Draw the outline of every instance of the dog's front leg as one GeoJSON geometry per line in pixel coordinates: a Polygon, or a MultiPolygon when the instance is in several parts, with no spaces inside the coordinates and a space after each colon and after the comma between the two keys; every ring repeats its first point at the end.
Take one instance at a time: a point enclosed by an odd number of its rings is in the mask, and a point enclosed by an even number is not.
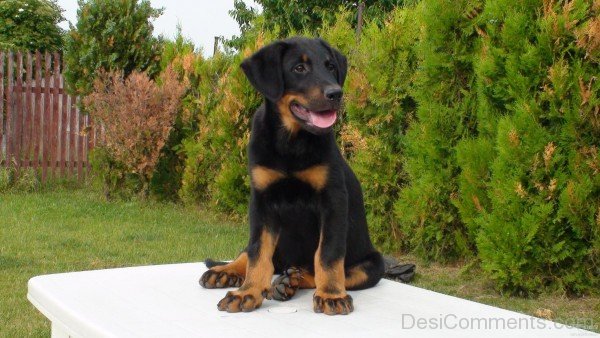
{"type": "Polygon", "coordinates": [[[346,251],[347,221],[347,196],[345,191],[337,192],[324,191],[322,196],[323,210],[321,217],[321,224],[319,245],[314,257],[316,290],[313,296],[313,307],[315,312],[331,315],[340,314],[347,314],[353,311],[353,305],[352,298],[346,293],[345,284],[344,259],[346,251]]]}
{"type": "Polygon", "coordinates": [[[228,292],[224,298],[218,304],[218,309],[222,311],[233,312],[248,312],[260,307],[265,297],[270,297],[271,280],[274,272],[274,267],[272,261],[273,254],[277,243],[277,236],[274,230],[266,226],[263,220],[259,218],[259,214],[253,209],[257,206],[251,201],[250,210],[250,237],[249,244],[246,250],[248,257],[246,272],[246,277],[242,285],[238,290],[228,292]]]}

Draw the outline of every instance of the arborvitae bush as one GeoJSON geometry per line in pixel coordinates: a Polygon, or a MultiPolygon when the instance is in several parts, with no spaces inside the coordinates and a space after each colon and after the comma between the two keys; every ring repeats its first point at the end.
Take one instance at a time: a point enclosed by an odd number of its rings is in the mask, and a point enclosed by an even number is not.
{"type": "MultiPolygon", "coordinates": [[[[341,149],[362,182],[371,234],[379,248],[389,252],[398,249],[411,250],[425,258],[441,261],[476,258],[500,289],[525,295],[548,287],[580,294],[599,286],[600,224],[600,88],[599,74],[600,48],[600,1],[505,0],[427,0],[413,6],[395,9],[384,23],[367,21],[358,44],[347,13],[340,13],[334,23],[321,28],[319,34],[348,55],[350,69],[345,88],[345,110],[337,131],[341,149]]],[[[279,35],[275,31],[265,36],[258,28],[245,35],[245,48],[236,55],[196,61],[197,97],[185,99],[191,111],[196,111],[197,132],[184,139],[181,147],[187,159],[180,194],[185,201],[200,201],[239,215],[245,214],[249,189],[246,152],[251,116],[262,100],[239,69],[240,61],[279,35]]]]}
{"type": "Polygon", "coordinates": [[[185,167],[185,157],[182,144],[185,139],[195,134],[198,128],[194,101],[198,99],[199,95],[197,88],[199,80],[197,65],[206,61],[200,52],[196,52],[193,42],[182,35],[180,26],[173,40],[165,41],[161,58],[161,71],[171,67],[178,74],[179,78],[184,79],[188,84],[185,95],[181,100],[181,105],[175,118],[174,124],[167,141],[160,154],[150,185],[151,194],[159,200],[178,200],[178,193],[181,188],[183,174],[185,167]]]}
{"type": "Polygon", "coordinates": [[[192,133],[182,140],[181,151],[185,158],[185,162],[179,196],[186,204],[204,202],[210,199],[207,188],[213,180],[217,168],[217,164],[213,149],[210,145],[200,142],[200,137],[211,130],[207,120],[209,114],[221,100],[222,96],[218,91],[221,77],[232,65],[231,59],[218,54],[207,60],[198,60],[194,67],[194,77],[198,80],[191,83],[194,91],[188,94],[183,105],[184,109],[196,125],[192,128],[192,133]]]}
{"type": "Polygon", "coordinates": [[[414,115],[415,103],[410,93],[416,67],[415,42],[419,31],[414,18],[414,8],[394,10],[381,27],[375,22],[366,25],[357,47],[354,42],[354,33],[347,18],[340,17],[334,27],[328,28],[322,35],[333,44],[348,54],[351,67],[347,81],[345,95],[345,113],[339,139],[349,161],[361,182],[364,192],[369,225],[372,236],[377,245],[388,251],[397,250],[404,240],[398,220],[391,211],[398,198],[401,187],[406,183],[406,175],[403,168],[403,155],[402,142],[410,118],[414,115]]]}
{"type": "Polygon", "coordinates": [[[492,163],[488,194],[491,204],[477,220],[481,228],[477,243],[483,267],[501,288],[519,294],[536,293],[547,286],[578,294],[599,286],[600,267],[599,263],[600,189],[599,153],[600,137],[599,95],[600,85],[596,78],[600,70],[595,54],[599,50],[586,34],[598,19],[599,4],[581,0],[568,2],[538,1],[519,2],[499,1],[486,7],[485,46],[482,52],[487,60],[480,65],[481,85],[490,84],[487,89],[481,88],[483,108],[494,107],[495,112],[506,116],[499,119],[494,139],[497,156],[492,163]]]}
{"type": "MultiPolygon", "coordinates": [[[[218,78],[208,76],[201,81],[201,94],[206,96],[198,101],[198,134],[192,139],[188,139],[183,143],[187,158],[182,187],[179,194],[187,201],[199,200],[214,206],[222,211],[242,215],[246,213],[249,194],[249,178],[247,174],[247,162],[246,147],[249,140],[251,119],[255,111],[262,102],[262,98],[247,81],[239,65],[243,59],[273,39],[272,35],[267,37],[262,33],[256,32],[256,39],[247,39],[249,45],[244,47],[243,51],[226,63],[226,67],[218,78]]],[[[218,69],[225,64],[217,62],[214,66],[218,69]]]]}
{"type": "Polygon", "coordinates": [[[491,203],[488,192],[491,175],[491,165],[497,154],[495,142],[498,121],[503,115],[511,114],[514,101],[507,93],[512,90],[520,91],[514,77],[510,79],[506,77],[507,72],[516,75],[521,74],[524,79],[532,75],[526,73],[533,61],[527,55],[527,46],[531,42],[526,38],[535,25],[526,14],[539,9],[539,1],[488,1],[484,7],[472,12],[478,19],[479,24],[477,28],[481,42],[481,46],[474,63],[476,77],[474,91],[477,95],[476,129],[472,136],[459,141],[456,148],[457,160],[460,170],[458,177],[459,194],[455,204],[468,230],[470,240],[477,236],[479,229],[479,219],[483,212],[491,210],[491,203]],[[512,19],[504,25],[507,17],[512,19]]]}
{"type": "Polygon", "coordinates": [[[411,247],[424,257],[442,261],[452,260],[471,255],[474,241],[469,235],[455,205],[458,195],[456,144],[461,138],[468,137],[473,132],[475,99],[473,94],[474,80],[473,63],[478,44],[477,21],[476,13],[482,5],[477,1],[433,0],[419,3],[417,13],[417,26],[423,29],[416,49],[419,61],[413,94],[417,102],[416,122],[411,125],[403,143],[406,163],[404,167],[409,177],[409,185],[401,192],[401,196],[395,205],[396,214],[402,224],[402,230],[409,239],[411,247]]]}

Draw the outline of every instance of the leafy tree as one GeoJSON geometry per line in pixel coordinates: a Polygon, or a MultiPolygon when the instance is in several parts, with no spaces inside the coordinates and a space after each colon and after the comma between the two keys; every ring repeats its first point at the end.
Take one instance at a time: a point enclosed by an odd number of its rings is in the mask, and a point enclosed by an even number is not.
{"type": "Polygon", "coordinates": [[[5,49],[52,51],[60,50],[63,46],[63,38],[64,32],[57,24],[65,20],[62,14],[63,10],[58,6],[55,0],[2,0],[0,3],[0,48],[5,49]]]}
{"type": "Polygon", "coordinates": [[[160,60],[162,39],[153,37],[153,29],[152,20],[160,16],[164,10],[153,8],[148,0],[125,0],[119,1],[97,0],[78,0],[79,8],[77,14],[77,22],[75,27],[71,27],[66,39],[65,57],[67,64],[66,79],[71,91],[85,95],[91,92],[95,76],[99,70],[121,70],[126,78],[132,71],[146,71],[151,77],[155,76],[160,69],[160,60]]]}
{"type": "MultiPolygon", "coordinates": [[[[260,16],[257,10],[248,6],[241,0],[235,0],[233,10],[228,13],[238,22],[242,35],[229,41],[229,45],[238,48],[243,44],[242,40],[248,31],[255,26],[257,17],[262,17],[261,24],[263,30],[271,31],[276,29],[279,33],[279,37],[285,37],[298,32],[315,33],[322,27],[334,22],[337,14],[340,9],[348,10],[353,14],[350,18],[354,26],[359,0],[309,0],[305,1],[295,0],[255,0],[263,8],[260,16]]],[[[372,20],[378,19],[382,21],[386,14],[394,8],[404,4],[418,2],[418,0],[365,0],[365,15],[372,20]]]]}

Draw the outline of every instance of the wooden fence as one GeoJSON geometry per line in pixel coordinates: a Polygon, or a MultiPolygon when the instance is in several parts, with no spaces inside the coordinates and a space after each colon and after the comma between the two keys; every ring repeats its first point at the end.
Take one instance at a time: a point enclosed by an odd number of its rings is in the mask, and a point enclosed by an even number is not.
{"type": "Polygon", "coordinates": [[[77,107],[77,98],[66,93],[64,89],[63,65],[58,53],[53,54],[0,52],[0,166],[13,166],[18,172],[23,168],[32,168],[39,173],[43,183],[50,177],[67,177],[82,180],[89,170],[88,152],[96,143],[96,134],[91,132],[89,117],[80,113],[77,107]]]}

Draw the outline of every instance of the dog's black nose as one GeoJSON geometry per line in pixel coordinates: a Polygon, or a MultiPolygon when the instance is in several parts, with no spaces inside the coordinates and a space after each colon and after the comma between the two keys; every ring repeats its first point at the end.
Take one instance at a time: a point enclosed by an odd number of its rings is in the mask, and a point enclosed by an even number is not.
{"type": "Polygon", "coordinates": [[[326,98],[333,101],[337,101],[341,100],[343,92],[342,91],[341,87],[337,86],[329,86],[331,87],[326,87],[324,91],[324,94],[326,98]]]}

